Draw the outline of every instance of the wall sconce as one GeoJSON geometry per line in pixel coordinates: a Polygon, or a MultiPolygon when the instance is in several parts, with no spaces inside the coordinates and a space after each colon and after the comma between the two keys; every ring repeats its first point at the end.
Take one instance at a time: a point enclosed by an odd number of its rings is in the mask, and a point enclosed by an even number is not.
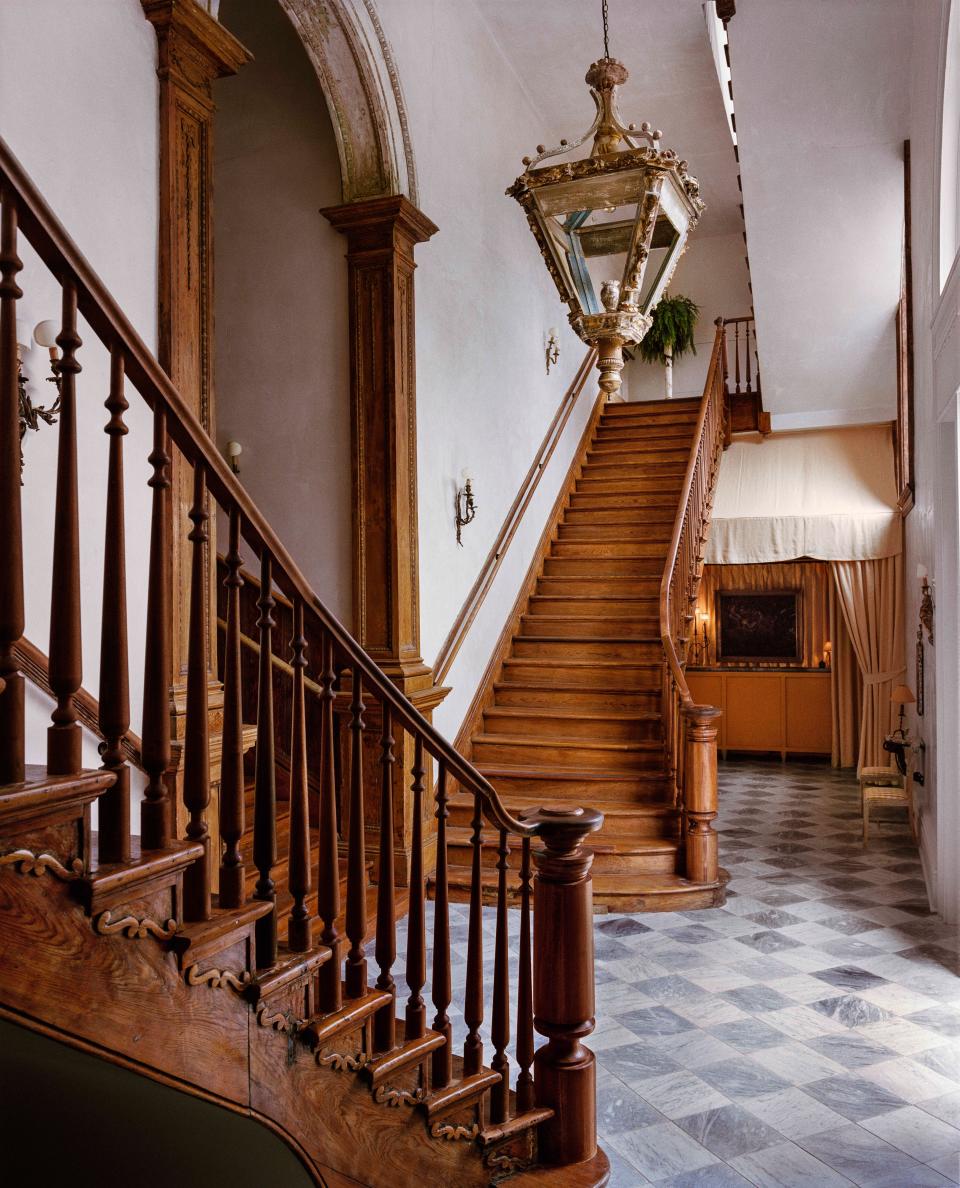
{"type": "Polygon", "coordinates": [[[456,543],[462,547],[461,533],[463,527],[474,520],[477,509],[474,499],[470,475],[465,467],[461,474],[464,485],[456,490],[455,502],[456,543]]]}
{"type": "Polygon", "coordinates": [[[559,359],[559,345],[558,332],[555,327],[551,327],[548,332],[545,344],[546,375],[550,375],[551,366],[556,365],[559,359]]]}
{"type": "Polygon", "coordinates": [[[41,420],[50,425],[55,424],[59,415],[61,394],[60,375],[60,356],[56,345],[57,325],[51,319],[36,324],[32,337],[19,320],[17,326],[18,392],[20,433],[20,464],[21,476],[24,466],[23,441],[28,429],[38,432],[41,420]],[[46,379],[55,385],[57,394],[54,403],[50,407],[34,405],[27,389],[26,378],[22,369],[22,355],[31,348],[31,336],[37,345],[49,350],[52,375],[46,379]]]}
{"type": "Polygon", "coordinates": [[[708,663],[709,657],[707,629],[707,624],[709,620],[709,615],[707,611],[698,608],[695,612],[695,626],[693,639],[692,660],[695,665],[704,665],[708,663]]]}
{"type": "Polygon", "coordinates": [[[832,657],[832,642],[828,640],[824,644],[824,648],[823,657],[819,664],[819,668],[830,669],[832,657]]]}
{"type": "Polygon", "coordinates": [[[928,573],[926,567],[921,564],[917,568],[917,575],[921,582],[921,599],[919,611],[919,617],[921,625],[926,631],[928,640],[932,647],[934,643],[934,604],[932,594],[932,587],[928,580],[928,573]]]}
{"type": "Polygon", "coordinates": [[[234,440],[231,440],[226,443],[225,452],[231,471],[235,474],[240,474],[239,459],[243,451],[242,444],[234,440]]]}
{"type": "Polygon", "coordinates": [[[897,685],[891,695],[891,702],[898,707],[899,715],[898,726],[894,733],[893,737],[902,740],[906,740],[905,721],[905,705],[914,704],[916,699],[910,688],[904,685],[897,685]]]}

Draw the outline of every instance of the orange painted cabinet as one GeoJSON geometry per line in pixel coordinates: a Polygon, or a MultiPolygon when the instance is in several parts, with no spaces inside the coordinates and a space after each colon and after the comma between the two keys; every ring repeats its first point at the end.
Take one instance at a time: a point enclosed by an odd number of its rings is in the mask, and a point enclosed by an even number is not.
{"type": "Polygon", "coordinates": [[[723,712],[719,725],[718,747],[721,751],[778,752],[784,757],[789,753],[830,755],[832,739],[831,686],[829,670],[773,669],[687,669],[687,681],[695,702],[719,706],[723,712]]]}

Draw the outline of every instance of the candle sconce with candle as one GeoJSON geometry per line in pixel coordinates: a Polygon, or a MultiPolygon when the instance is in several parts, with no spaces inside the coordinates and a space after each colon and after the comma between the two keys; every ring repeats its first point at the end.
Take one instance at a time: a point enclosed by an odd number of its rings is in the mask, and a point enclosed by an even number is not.
{"type": "Polygon", "coordinates": [[[57,327],[53,320],[45,320],[37,324],[33,331],[32,338],[37,345],[49,351],[51,376],[47,377],[47,382],[53,383],[57,394],[54,403],[48,407],[34,404],[29,394],[26,377],[22,368],[22,357],[24,352],[30,349],[30,335],[18,322],[17,335],[18,392],[20,435],[20,464],[21,476],[24,466],[23,443],[27,430],[39,431],[41,421],[49,425],[56,424],[59,416],[61,395],[60,358],[56,343],[57,327]]]}
{"type": "Polygon", "coordinates": [[[558,332],[555,327],[551,327],[546,337],[545,348],[546,375],[550,375],[551,366],[556,365],[559,359],[559,345],[558,332]]]}
{"type": "Polygon", "coordinates": [[[477,510],[472,487],[471,476],[465,467],[461,474],[463,486],[457,489],[455,496],[456,543],[462,547],[462,528],[473,521],[477,510]]]}
{"type": "Polygon", "coordinates": [[[691,657],[693,665],[706,665],[709,661],[709,652],[707,626],[709,615],[707,611],[698,608],[695,612],[695,628],[692,642],[691,657]]]}

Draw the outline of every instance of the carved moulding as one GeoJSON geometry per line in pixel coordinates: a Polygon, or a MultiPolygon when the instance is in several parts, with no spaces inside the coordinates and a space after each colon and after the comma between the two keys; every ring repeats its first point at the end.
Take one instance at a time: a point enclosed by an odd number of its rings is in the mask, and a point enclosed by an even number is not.
{"type": "Polygon", "coordinates": [[[152,936],[159,940],[170,940],[178,928],[177,921],[171,918],[160,924],[148,917],[138,918],[130,914],[115,921],[111,917],[111,912],[107,910],[98,915],[94,921],[95,931],[101,935],[111,935],[119,933],[129,939],[144,939],[148,936],[152,936]]]}
{"type": "Polygon", "coordinates": [[[68,869],[55,857],[48,853],[36,854],[26,849],[19,849],[0,856],[0,865],[14,865],[19,874],[30,874],[39,877],[49,872],[62,881],[72,881],[80,878],[83,874],[83,862],[79,857],[73,858],[68,869]]]}
{"type": "Polygon", "coordinates": [[[318,1066],[329,1067],[337,1071],[358,1071],[363,1068],[369,1063],[371,1058],[367,1053],[360,1051],[356,1055],[333,1052],[325,1054],[317,1052],[315,1058],[318,1066]]]}
{"type": "Polygon", "coordinates": [[[449,1141],[471,1141],[479,1137],[480,1129],[478,1122],[468,1126],[460,1124],[447,1124],[439,1121],[433,1123],[430,1128],[430,1133],[433,1138],[449,1141]]]}
{"type": "Polygon", "coordinates": [[[489,1152],[484,1159],[484,1165],[491,1174],[490,1184],[497,1184],[521,1171],[525,1171],[531,1167],[533,1161],[531,1157],[512,1154],[508,1152],[489,1152]]]}
{"type": "Polygon", "coordinates": [[[305,1021],[296,1017],[292,1011],[279,1011],[271,1013],[266,1005],[261,1005],[257,1012],[257,1021],[259,1026],[272,1029],[278,1032],[294,1035],[302,1027],[305,1021]]]}
{"type": "Polygon", "coordinates": [[[213,989],[228,988],[241,995],[252,981],[250,971],[244,971],[240,975],[228,970],[220,971],[212,968],[199,973],[197,965],[193,963],[185,972],[185,977],[187,984],[193,986],[206,985],[213,989]]]}
{"type": "Polygon", "coordinates": [[[382,1104],[392,1107],[397,1108],[402,1104],[412,1107],[422,1103],[427,1098],[427,1091],[425,1087],[421,1086],[413,1090],[391,1088],[385,1085],[380,1085],[374,1093],[374,1099],[377,1104],[382,1104]]]}

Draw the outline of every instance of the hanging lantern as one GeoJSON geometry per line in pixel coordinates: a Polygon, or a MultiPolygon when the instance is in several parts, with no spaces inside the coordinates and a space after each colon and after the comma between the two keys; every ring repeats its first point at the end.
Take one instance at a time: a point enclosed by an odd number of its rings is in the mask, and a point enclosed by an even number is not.
{"type": "Polygon", "coordinates": [[[704,210],[697,181],[672,149],[660,149],[660,132],[648,124],[623,126],[618,111],[615,90],[629,78],[625,66],[607,55],[591,65],[585,77],[598,110],[593,125],[582,137],[549,150],[538,145],[537,156],[523,158],[525,171],[506,192],[523,206],[544,260],[569,311],[569,323],[584,342],[599,348],[600,387],[614,400],[620,393],[624,345],[639,342],[651,325],[651,312],[666,290],[690,234],[704,210]],[[571,153],[594,136],[590,157],[540,167],[542,161],[571,153]]]}

